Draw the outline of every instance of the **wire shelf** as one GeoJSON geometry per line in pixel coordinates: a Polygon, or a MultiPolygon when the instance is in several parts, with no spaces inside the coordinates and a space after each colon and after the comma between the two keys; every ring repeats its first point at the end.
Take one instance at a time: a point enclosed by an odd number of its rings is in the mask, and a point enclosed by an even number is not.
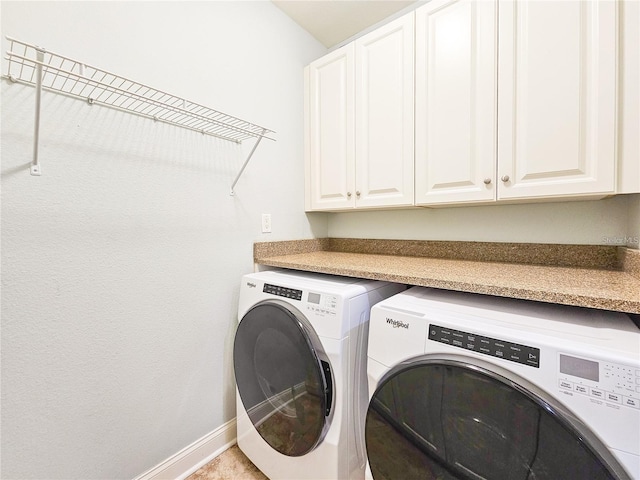
{"type": "Polygon", "coordinates": [[[8,62],[6,77],[15,82],[36,85],[39,66],[42,72],[42,88],[87,100],[90,104],[100,104],[149,118],[239,143],[249,138],[268,138],[274,132],[263,127],[173,95],[107,71],[49,51],[34,45],[8,37],[10,48],[5,54],[8,62]]]}
{"type": "Polygon", "coordinates": [[[32,175],[41,176],[41,170],[38,159],[41,90],[50,91],[85,100],[89,103],[101,105],[238,143],[250,138],[257,139],[254,145],[231,186],[231,192],[233,196],[235,186],[262,139],[275,140],[270,135],[276,132],[263,127],[112,73],[46,50],[40,47],[6,36],[10,44],[5,57],[7,61],[7,72],[1,76],[17,83],[36,86],[33,160],[30,169],[32,175]]]}

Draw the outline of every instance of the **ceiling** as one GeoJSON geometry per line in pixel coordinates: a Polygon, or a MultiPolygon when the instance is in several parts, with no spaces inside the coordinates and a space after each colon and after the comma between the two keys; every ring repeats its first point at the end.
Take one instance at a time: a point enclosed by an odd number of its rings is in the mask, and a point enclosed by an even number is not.
{"type": "Polygon", "coordinates": [[[348,39],[358,33],[413,4],[415,0],[321,0],[272,0],[273,3],[325,46],[330,48],[348,39]]]}

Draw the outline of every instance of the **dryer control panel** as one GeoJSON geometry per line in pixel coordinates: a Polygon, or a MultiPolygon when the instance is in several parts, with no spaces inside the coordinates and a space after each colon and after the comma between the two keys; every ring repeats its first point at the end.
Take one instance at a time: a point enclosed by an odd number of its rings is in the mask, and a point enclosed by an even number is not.
{"type": "Polygon", "coordinates": [[[483,354],[537,368],[540,366],[540,349],[538,348],[477,334],[444,327],[430,323],[428,338],[430,340],[473,351],[483,354]]]}
{"type": "Polygon", "coordinates": [[[603,362],[559,353],[559,388],[566,392],[573,392],[590,397],[597,403],[602,402],[640,409],[640,368],[609,362],[603,362]]]}

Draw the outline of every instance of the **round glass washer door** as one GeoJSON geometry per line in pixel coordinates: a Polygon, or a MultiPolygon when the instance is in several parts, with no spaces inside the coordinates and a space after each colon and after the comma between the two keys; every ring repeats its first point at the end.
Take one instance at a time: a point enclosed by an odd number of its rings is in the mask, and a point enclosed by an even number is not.
{"type": "Polygon", "coordinates": [[[333,385],[330,366],[315,332],[302,315],[283,302],[275,300],[259,303],[247,312],[239,323],[235,338],[233,355],[236,381],[240,398],[251,421],[259,434],[272,448],[287,456],[301,456],[313,450],[321,441],[328,427],[333,395],[333,385]]]}
{"type": "Polygon", "coordinates": [[[518,381],[495,373],[496,367],[485,362],[432,359],[426,357],[397,366],[385,377],[372,397],[366,417],[365,439],[369,464],[374,480],[421,479],[554,480],[563,479],[618,480],[630,478],[606,447],[574,416],[560,405],[542,398],[536,387],[525,381],[518,381]]]}

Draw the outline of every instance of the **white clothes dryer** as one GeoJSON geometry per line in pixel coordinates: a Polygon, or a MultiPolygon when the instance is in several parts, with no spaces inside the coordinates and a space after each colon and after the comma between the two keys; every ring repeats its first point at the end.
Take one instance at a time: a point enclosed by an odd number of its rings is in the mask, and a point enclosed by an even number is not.
{"type": "Polygon", "coordinates": [[[239,448],[264,473],[271,479],[315,479],[332,480],[364,477],[366,458],[364,447],[364,420],[368,399],[366,372],[366,349],[370,309],[376,303],[406,288],[398,284],[292,271],[278,270],[249,274],[242,277],[238,315],[239,323],[235,337],[233,354],[237,393],[237,435],[239,448]]]}
{"type": "Polygon", "coordinates": [[[368,352],[368,376],[370,397],[365,432],[368,461],[365,477],[386,480],[419,478],[423,479],[556,480],[640,479],[640,331],[628,314],[416,287],[374,305],[371,313],[368,352]]]}

